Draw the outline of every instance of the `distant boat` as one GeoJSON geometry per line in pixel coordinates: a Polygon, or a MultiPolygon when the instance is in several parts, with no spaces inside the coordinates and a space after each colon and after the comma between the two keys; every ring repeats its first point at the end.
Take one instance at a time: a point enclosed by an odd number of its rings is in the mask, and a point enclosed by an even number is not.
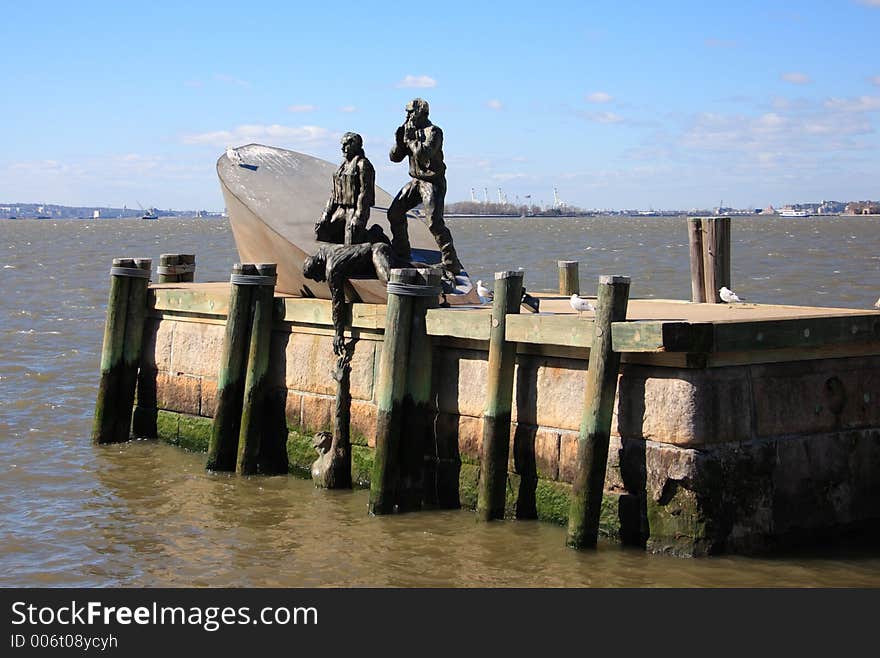
{"type": "Polygon", "coordinates": [[[150,208],[144,212],[141,218],[147,220],[154,220],[158,219],[158,215],[155,208],[150,208]]]}
{"type": "Polygon", "coordinates": [[[790,208],[785,208],[779,211],[779,217],[796,218],[809,217],[810,213],[805,210],[798,210],[790,208]]]}

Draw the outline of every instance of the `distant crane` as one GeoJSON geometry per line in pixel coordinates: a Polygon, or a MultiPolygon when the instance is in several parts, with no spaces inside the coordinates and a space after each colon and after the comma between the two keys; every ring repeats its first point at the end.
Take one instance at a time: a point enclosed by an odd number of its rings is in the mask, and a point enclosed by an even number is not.
{"type": "Polygon", "coordinates": [[[477,202],[476,193],[475,195],[475,190],[472,186],[471,191],[471,201],[475,203],[477,202]]]}
{"type": "Polygon", "coordinates": [[[486,187],[484,187],[484,203],[487,204],[489,203],[488,188],[486,187]]]}

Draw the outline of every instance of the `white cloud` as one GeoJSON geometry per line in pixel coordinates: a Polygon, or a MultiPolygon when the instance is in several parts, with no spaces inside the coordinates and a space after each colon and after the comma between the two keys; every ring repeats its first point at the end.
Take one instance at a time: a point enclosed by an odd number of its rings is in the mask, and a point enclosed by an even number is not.
{"type": "Polygon", "coordinates": [[[235,127],[231,130],[224,130],[186,135],[181,139],[185,144],[222,146],[239,145],[252,142],[266,141],[289,144],[311,144],[331,141],[335,135],[324,128],[316,126],[287,126],[276,124],[269,125],[257,124],[246,124],[235,127]]]}
{"type": "Polygon", "coordinates": [[[503,109],[503,105],[500,100],[494,99],[490,99],[492,100],[487,101],[486,106],[491,109],[497,111],[503,109]]]}
{"type": "Polygon", "coordinates": [[[250,87],[250,82],[235,77],[227,74],[215,74],[213,78],[217,81],[236,86],[243,87],[250,87]]]}
{"type": "Polygon", "coordinates": [[[426,75],[421,75],[417,76],[411,75],[406,75],[403,79],[398,82],[396,86],[399,88],[433,88],[437,86],[436,80],[426,75]]]}
{"type": "Polygon", "coordinates": [[[876,111],[880,110],[880,97],[876,96],[862,96],[852,99],[832,98],[825,102],[825,107],[829,109],[845,112],[861,112],[876,111]]]}
{"type": "Polygon", "coordinates": [[[593,113],[583,113],[580,115],[588,120],[600,123],[607,124],[621,123],[623,121],[623,117],[616,113],[612,112],[595,112],[593,113]]]}
{"type": "Polygon", "coordinates": [[[596,91],[586,96],[586,101],[593,103],[606,103],[612,101],[612,96],[606,92],[600,91],[596,91]]]}
{"type": "Polygon", "coordinates": [[[340,108],[340,111],[346,113],[352,113],[356,111],[357,111],[357,107],[353,105],[348,105],[340,108]]]}
{"type": "Polygon", "coordinates": [[[302,113],[313,112],[318,108],[314,105],[308,104],[300,104],[298,105],[292,105],[287,108],[289,112],[298,113],[302,113]]]}
{"type": "Polygon", "coordinates": [[[810,78],[807,74],[800,72],[787,72],[780,75],[783,80],[793,84],[807,84],[811,82],[810,78]]]}

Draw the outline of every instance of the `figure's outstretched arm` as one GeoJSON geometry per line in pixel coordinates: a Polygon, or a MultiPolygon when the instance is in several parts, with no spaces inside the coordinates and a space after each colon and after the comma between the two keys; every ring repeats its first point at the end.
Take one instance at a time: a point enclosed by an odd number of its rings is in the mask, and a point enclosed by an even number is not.
{"type": "Polygon", "coordinates": [[[328,284],[331,294],[331,299],[332,319],[334,330],[333,348],[336,355],[341,356],[344,352],[345,309],[345,294],[344,290],[345,278],[334,274],[330,273],[328,279],[328,284]]]}

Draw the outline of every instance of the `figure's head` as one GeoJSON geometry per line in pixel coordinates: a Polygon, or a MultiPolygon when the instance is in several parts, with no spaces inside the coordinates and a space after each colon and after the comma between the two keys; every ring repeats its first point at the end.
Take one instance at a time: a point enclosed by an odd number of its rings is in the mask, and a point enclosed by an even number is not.
{"type": "Polygon", "coordinates": [[[346,158],[351,158],[357,155],[364,155],[362,138],[359,134],[352,132],[346,132],[341,139],[341,143],[342,151],[346,158]]]}
{"type": "Polygon", "coordinates": [[[407,121],[419,125],[427,122],[429,111],[429,105],[424,99],[416,98],[406,104],[407,121]]]}
{"type": "Polygon", "coordinates": [[[326,261],[321,250],[316,254],[305,259],[303,266],[303,275],[307,278],[318,282],[322,282],[326,280],[326,261]]]}

